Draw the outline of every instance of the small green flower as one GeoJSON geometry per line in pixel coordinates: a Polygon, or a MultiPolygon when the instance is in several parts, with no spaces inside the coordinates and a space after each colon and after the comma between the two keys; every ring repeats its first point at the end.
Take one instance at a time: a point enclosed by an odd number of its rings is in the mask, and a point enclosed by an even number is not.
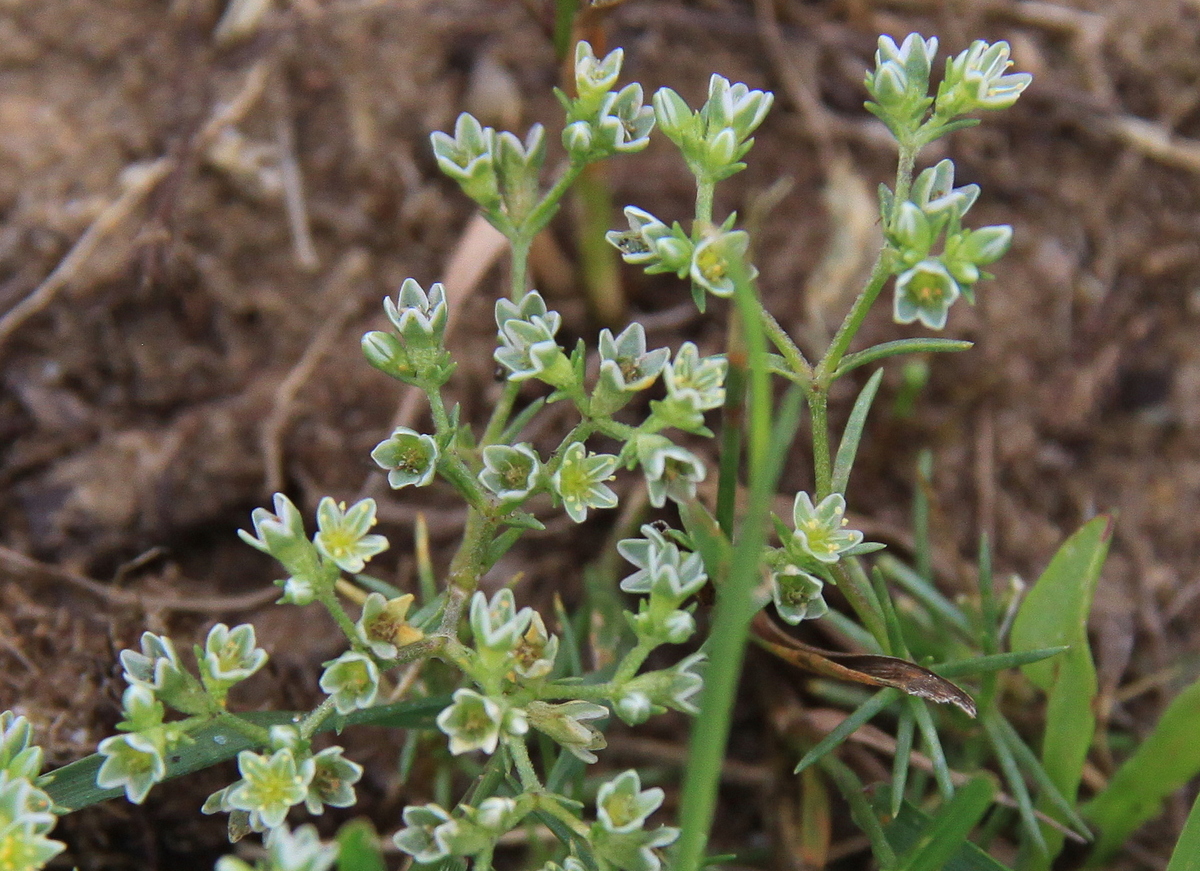
{"type": "Polygon", "coordinates": [[[170,638],[145,631],[141,637],[141,652],[126,649],[121,652],[120,660],[124,669],[124,677],[127,683],[143,685],[157,694],[164,695],[186,688],[190,677],[180,663],[178,655],[170,638]]]}
{"type": "Polygon", "coordinates": [[[856,530],[848,530],[844,528],[847,522],[844,516],[846,506],[844,497],[839,493],[829,494],[815,508],[807,492],[800,491],[796,496],[793,509],[794,532],[793,539],[802,553],[822,563],[831,564],[838,562],[842,555],[862,542],[863,534],[856,530]]]}
{"type": "Polygon", "coordinates": [[[266,663],[268,656],[265,650],[257,647],[254,626],[250,624],[242,624],[231,630],[222,622],[212,627],[207,636],[203,657],[199,659],[202,673],[209,683],[217,683],[231,685],[246,679],[256,672],[266,663]]]}
{"type": "Polygon", "coordinates": [[[682,98],[668,87],[654,93],[652,102],[660,129],[677,145],[693,173],[699,178],[709,181],[720,181],[745,168],[740,160],[752,146],[754,141],[750,136],[763,121],[773,102],[773,95],[769,92],[752,90],[742,83],[733,84],[717,74],[710,78],[708,98],[700,110],[694,113],[682,98]]]}
{"type": "Polygon", "coordinates": [[[524,225],[539,201],[540,197],[538,185],[539,175],[546,156],[546,141],[542,125],[534,124],[529,131],[524,142],[511,132],[502,132],[495,139],[496,145],[494,163],[500,182],[503,205],[503,221],[519,227],[524,225]]]}
{"type": "Polygon", "coordinates": [[[598,761],[594,751],[604,749],[607,745],[603,733],[585,721],[606,718],[610,715],[607,707],[580,700],[574,700],[559,704],[550,704],[539,701],[530,702],[525,709],[531,726],[551,738],[583,762],[590,764],[598,761]]]}
{"type": "Polygon", "coordinates": [[[251,516],[255,531],[255,537],[243,530],[238,530],[239,537],[248,544],[278,560],[291,574],[302,577],[312,576],[318,569],[320,560],[317,551],[305,532],[303,518],[294,504],[283,493],[276,493],[274,497],[275,515],[262,508],[255,508],[251,516]]]}
{"type": "Polygon", "coordinates": [[[867,109],[881,119],[898,138],[905,136],[919,127],[932,100],[928,95],[930,71],[938,46],[937,37],[926,39],[914,33],[907,36],[899,47],[890,36],[880,36],[875,57],[875,69],[866,73],[865,86],[873,101],[866,103],[867,109]]]}
{"type": "Polygon", "coordinates": [[[664,793],[659,787],[641,791],[640,778],[635,770],[629,770],[601,786],[596,801],[598,819],[591,829],[591,838],[596,854],[623,871],[658,871],[662,862],[654,852],[654,848],[668,845],[676,840],[680,831],[672,827],[661,826],[651,831],[645,831],[646,818],[662,804],[664,793]]]}
{"type": "Polygon", "coordinates": [[[729,297],[733,295],[735,287],[731,273],[731,265],[735,260],[743,262],[749,246],[749,235],[744,231],[725,231],[713,232],[695,247],[690,270],[690,275],[695,284],[718,297],[729,297]]]}
{"type": "Polygon", "coordinates": [[[682,401],[697,411],[705,411],[721,407],[725,400],[724,382],[728,366],[724,355],[701,357],[695,344],[691,342],[685,342],[680,347],[673,361],[667,363],[664,370],[664,379],[669,397],[682,401]]]}
{"type": "Polygon", "coordinates": [[[615,84],[619,76],[623,60],[623,49],[617,48],[610,52],[601,60],[597,59],[590,44],[583,39],[576,44],[574,72],[578,100],[583,106],[594,105],[598,107],[604,96],[615,84]]]}
{"type": "Polygon", "coordinates": [[[415,598],[411,593],[389,600],[379,593],[371,593],[364,602],[362,613],[355,626],[359,641],[370,648],[371,652],[380,659],[395,659],[400,648],[424,638],[424,633],[407,622],[407,614],[415,598]]]}
{"type": "Polygon", "coordinates": [[[370,456],[382,468],[388,470],[388,483],[395,490],[411,485],[424,486],[432,482],[440,454],[438,447],[432,436],[419,433],[407,427],[397,427],[389,438],[377,445],[370,456]]]}
{"type": "Polygon", "coordinates": [[[551,484],[554,491],[562,500],[564,508],[573,521],[580,524],[586,519],[590,508],[607,509],[615,507],[618,502],[617,496],[605,482],[612,479],[617,460],[615,456],[607,454],[596,454],[588,452],[582,442],[573,442],[563,453],[559,467],[552,477],[551,484]]]}
{"type": "Polygon", "coordinates": [[[669,349],[662,348],[647,352],[644,327],[636,321],[615,338],[608,329],[601,330],[599,341],[600,367],[598,382],[591,401],[591,413],[595,416],[610,415],[624,406],[636,392],[646,389],[653,384],[669,358],[669,349]]]}
{"type": "Polygon", "coordinates": [[[559,642],[557,636],[548,633],[541,615],[534,611],[528,629],[521,637],[511,654],[513,663],[510,678],[531,681],[540,680],[552,671],[557,654],[559,642]]]}
{"type": "Polygon", "coordinates": [[[153,785],[163,780],[166,774],[166,765],[162,754],[152,741],[137,732],[107,738],[100,742],[97,752],[106,758],[96,776],[96,784],[104,789],[124,787],[128,801],[141,805],[153,785]]]}
{"type": "Polygon", "coordinates": [[[640,83],[628,84],[618,92],[609,92],[603,99],[598,113],[592,159],[597,159],[619,153],[634,153],[645,148],[655,123],[654,108],[643,104],[643,93],[640,83]]]}
{"type": "Polygon", "coordinates": [[[706,470],[702,461],[691,452],[658,434],[645,434],[638,436],[635,447],[637,457],[647,480],[649,500],[654,507],[663,507],[667,498],[682,504],[694,499],[697,484],[706,477],[706,470]]]}
{"type": "Polygon", "coordinates": [[[795,625],[806,619],[814,619],[824,616],[828,611],[828,607],[823,598],[822,593],[824,583],[821,578],[794,565],[789,564],[772,574],[772,596],[778,614],[783,620],[791,625],[795,625]]]}
{"type": "Polygon", "coordinates": [[[32,728],[27,718],[6,710],[0,713],[0,775],[5,773],[12,779],[32,779],[38,776],[42,767],[44,755],[42,749],[32,742],[32,728]]]}
{"type": "Polygon", "coordinates": [[[245,811],[259,819],[265,828],[272,829],[282,824],[290,808],[305,801],[315,772],[315,761],[310,757],[298,763],[292,751],[286,748],[275,751],[270,757],[244,750],[238,754],[238,765],[242,780],[232,786],[226,796],[226,801],[231,808],[245,811]]]}
{"type": "Polygon", "coordinates": [[[657,787],[642,791],[638,771],[630,769],[600,786],[596,799],[598,822],[606,831],[614,833],[626,833],[643,828],[646,820],[664,801],[664,791],[657,787]]]}
{"type": "Polygon", "coordinates": [[[539,485],[542,469],[542,463],[533,447],[525,442],[517,445],[496,444],[486,446],[482,452],[483,468],[478,476],[480,483],[497,497],[501,504],[522,501],[528,498],[539,485]]]}
{"type": "Polygon", "coordinates": [[[428,865],[448,856],[450,851],[438,830],[443,825],[452,821],[451,815],[435,803],[426,805],[406,807],[403,812],[404,827],[392,837],[397,848],[413,856],[416,862],[428,865]]]}
{"type": "Polygon", "coordinates": [[[387,539],[382,535],[368,534],[368,530],[376,524],[376,504],[373,498],[363,499],[347,509],[344,502],[338,503],[328,496],[321,499],[317,509],[318,531],[314,538],[314,543],[323,556],[348,573],[355,574],[362,572],[366,562],[389,547],[387,539]]]}
{"type": "Polygon", "coordinates": [[[646,211],[633,206],[628,206],[623,210],[630,227],[627,231],[610,231],[605,234],[606,241],[620,251],[624,261],[634,265],[643,265],[647,274],[671,272],[683,278],[691,267],[694,245],[677,221],[670,227],[646,211]]]}
{"type": "Polygon", "coordinates": [[[639,570],[621,580],[620,587],[624,592],[656,595],[666,601],[670,608],[675,608],[704,585],[708,578],[700,555],[682,550],[653,525],[647,524],[642,527],[643,538],[622,540],[618,544],[618,552],[639,570]]]}
{"type": "Polygon", "coordinates": [[[444,285],[440,282],[434,282],[427,293],[414,278],[409,277],[404,280],[394,302],[389,296],[384,299],[385,314],[408,349],[416,347],[435,348],[442,344],[448,319],[448,307],[446,302],[444,285]]]}
{"type": "MultiPolygon", "coordinates": [[[[47,834],[53,829],[57,819],[52,811],[54,804],[48,794],[24,777],[12,778],[6,772],[0,771],[0,836],[9,828],[21,828],[38,835],[47,834]]],[[[0,851],[0,861],[7,855],[0,851]]]]}
{"type": "Polygon", "coordinates": [[[7,871],[33,871],[41,868],[65,849],[65,844],[45,837],[55,826],[55,816],[47,810],[52,804],[47,795],[24,778],[10,778],[6,772],[0,770],[0,869],[7,871]]]}
{"type": "Polygon", "coordinates": [[[1010,108],[1033,80],[1029,73],[1004,74],[1011,65],[1009,44],[1003,40],[992,44],[978,39],[967,49],[948,62],[945,76],[938,90],[935,110],[938,118],[947,120],[958,115],[982,109],[994,110],[1010,108]]]}
{"type": "Polygon", "coordinates": [[[358,709],[370,707],[374,703],[379,687],[379,669],[367,655],[353,651],[347,651],[334,660],[327,662],[319,684],[323,691],[333,697],[335,706],[339,714],[346,714],[358,709]]]}
{"type": "Polygon", "coordinates": [[[451,855],[467,856],[475,855],[494,847],[496,840],[515,826],[524,814],[513,798],[493,796],[483,800],[478,807],[460,805],[461,816],[439,825],[436,830],[436,838],[445,844],[451,855]]]}
{"type": "Polygon", "coordinates": [[[353,806],[356,801],[354,786],[363,776],[363,766],[343,757],[343,748],[334,745],[321,751],[313,756],[314,768],[313,776],[308,786],[305,804],[310,814],[321,815],[325,806],[342,808],[353,806]]]}
{"type": "Polygon", "coordinates": [[[494,163],[496,133],[491,127],[483,127],[470,113],[462,113],[457,118],[453,138],[440,130],[431,134],[431,143],[438,166],[447,175],[457,181],[467,195],[488,212],[496,210],[500,204],[499,184],[494,163]]]}
{"type": "Polygon", "coordinates": [[[437,726],[449,737],[449,749],[454,756],[475,750],[482,750],[489,755],[495,752],[505,720],[505,711],[498,702],[469,689],[456,690],[453,696],[454,701],[437,716],[437,726]]]}
{"type": "Polygon", "coordinates": [[[504,588],[497,591],[489,602],[483,591],[477,591],[472,598],[469,620],[476,648],[509,655],[518,645],[522,636],[528,628],[534,614],[531,608],[516,609],[514,596],[511,589],[504,588]]]}
{"type": "Polygon", "coordinates": [[[971,184],[957,188],[953,187],[955,168],[953,161],[947,158],[937,164],[922,171],[913,182],[909,198],[934,224],[944,216],[953,221],[961,221],[980,195],[979,185],[971,184]]]}
{"type": "Polygon", "coordinates": [[[697,669],[706,659],[706,655],[698,652],[687,657],[671,668],[642,674],[629,681],[617,691],[614,700],[614,710],[621,719],[631,725],[636,725],[646,720],[649,716],[662,713],[667,707],[692,715],[699,713],[694,700],[703,687],[703,680],[697,669]]]}
{"type": "Polygon", "coordinates": [[[553,336],[557,328],[554,322],[535,315],[528,320],[510,319],[504,322],[500,330],[500,344],[493,355],[497,363],[509,371],[508,380],[518,382],[536,378],[556,387],[562,387],[574,382],[574,374],[567,357],[553,336]]]}
{"type": "Polygon", "coordinates": [[[337,859],[339,848],[338,843],[322,844],[315,826],[308,824],[298,827],[293,834],[285,824],[269,830],[264,842],[267,856],[254,867],[235,856],[223,856],[216,862],[215,871],[293,871],[328,871],[337,859]]]}
{"type": "Polygon", "coordinates": [[[959,286],[943,263],[936,259],[926,259],[897,276],[895,284],[894,311],[894,321],[904,324],[919,320],[930,329],[940,330],[945,327],[949,309],[960,294],[959,286]]]}

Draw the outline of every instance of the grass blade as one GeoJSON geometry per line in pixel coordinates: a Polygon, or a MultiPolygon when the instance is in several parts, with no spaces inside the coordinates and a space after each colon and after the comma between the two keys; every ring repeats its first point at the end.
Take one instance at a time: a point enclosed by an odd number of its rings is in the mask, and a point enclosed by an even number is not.
{"type": "Polygon", "coordinates": [[[951,858],[967,840],[992,803],[996,790],[995,785],[989,777],[980,776],[973,779],[960,789],[952,800],[946,803],[923,830],[915,845],[902,859],[899,868],[903,871],[942,871],[951,858]]]}
{"type": "Polygon", "coordinates": [[[799,773],[812,764],[826,755],[845,740],[855,731],[894,701],[902,694],[898,689],[886,688],[881,690],[860,706],[805,754],[795,768],[794,773],[799,773]]]}

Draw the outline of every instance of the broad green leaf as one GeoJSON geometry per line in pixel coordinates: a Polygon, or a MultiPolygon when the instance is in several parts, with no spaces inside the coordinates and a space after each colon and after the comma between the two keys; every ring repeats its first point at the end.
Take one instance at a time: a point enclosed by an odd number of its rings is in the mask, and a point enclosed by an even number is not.
{"type": "Polygon", "coordinates": [[[386,871],[386,864],[383,858],[379,837],[370,821],[364,818],[359,818],[346,823],[338,831],[335,839],[339,847],[336,867],[338,871],[386,871]]]}
{"type": "MultiPolygon", "coordinates": [[[[1038,580],[1025,596],[1014,622],[1011,633],[1011,650],[1019,652],[1061,645],[1069,645],[1086,639],[1086,623],[1096,583],[1106,556],[1112,532],[1112,517],[1102,515],[1088,522],[1062,545],[1038,580]]],[[[1062,661],[1056,660],[1027,664],[1022,670],[1038,688],[1049,691],[1062,661]]]]}
{"type": "MultiPolygon", "coordinates": [[[[1197,725],[1200,721],[1200,680],[1185,689],[1170,703],[1152,732],[1116,773],[1105,789],[1083,808],[1084,815],[1101,831],[1090,863],[1104,862],[1142,824],[1160,813],[1165,798],[1200,773],[1200,743],[1197,725]]],[[[1200,849],[1191,854],[1196,868],[1200,868],[1200,849]]],[[[1200,822],[1190,819],[1189,824],[1197,830],[1196,837],[1200,839],[1200,822]]],[[[1190,817],[1197,818],[1200,814],[1194,809],[1190,817]]]]}
{"type": "Polygon", "coordinates": [[[1166,871],[1200,871],[1200,797],[1198,797],[1190,812],[1179,839],[1176,844],[1166,871]]]}
{"type": "MultiPolygon", "coordinates": [[[[1013,651],[1026,651],[1051,645],[1071,644],[1071,649],[1059,657],[1022,666],[1032,683],[1049,692],[1041,760],[1048,777],[1065,800],[1074,803],[1084,763],[1094,735],[1095,719],[1092,705],[1097,692],[1097,677],[1085,629],[1096,585],[1111,539],[1113,518],[1104,515],[1091,520],[1063,544],[1021,604],[1010,636],[1013,651]]],[[[1023,871],[1046,869],[1062,847],[1063,835],[1058,830],[1044,824],[1041,831],[1048,850],[1025,850],[1022,860],[1023,871]]],[[[1038,810],[1058,820],[1064,817],[1044,791],[1035,804],[1038,810]]]]}

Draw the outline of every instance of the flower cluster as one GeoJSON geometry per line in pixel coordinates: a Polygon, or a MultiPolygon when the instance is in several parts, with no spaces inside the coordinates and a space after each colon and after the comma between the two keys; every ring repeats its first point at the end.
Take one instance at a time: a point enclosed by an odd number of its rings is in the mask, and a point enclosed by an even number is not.
{"type": "Polygon", "coordinates": [[[433,283],[427,294],[413,278],[406,278],[394,302],[390,297],[384,300],[385,313],[393,328],[393,332],[371,331],[362,336],[362,348],[365,356],[372,365],[398,380],[425,388],[436,388],[447,382],[455,367],[443,343],[449,315],[442,283],[433,283]]]}
{"type": "MultiPolygon", "coordinates": [[[[436,804],[407,807],[403,813],[404,827],[392,838],[396,846],[422,864],[431,864],[450,857],[470,857],[491,851],[500,837],[520,823],[535,807],[532,796],[526,794],[516,798],[492,797],[483,800],[476,806],[462,804],[452,814],[436,804]]],[[[662,804],[664,794],[661,788],[642,790],[640,778],[636,771],[630,770],[601,785],[596,797],[596,819],[588,830],[587,842],[597,859],[623,871],[659,871],[663,862],[656,850],[675,842],[679,830],[665,826],[647,828],[648,817],[662,804]]],[[[563,871],[575,871],[585,866],[577,859],[569,856],[562,867],[563,871]]]]}
{"type": "Polygon", "coordinates": [[[828,608],[823,598],[823,583],[832,580],[828,569],[845,557],[877,550],[877,545],[864,543],[862,532],[846,528],[845,499],[840,493],[830,494],[815,505],[807,492],[798,492],[793,507],[793,531],[784,537],[783,547],[767,558],[772,570],[772,596],[778,615],[787,622],[794,625],[805,619],[815,619],[827,613],[828,608]]]}
{"type": "MultiPolygon", "coordinates": [[[[368,532],[376,523],[376,502],[369,497],[348,507],[328,497],[322,498],[317,511],[318,530],[311,541],[307,535],[301,515],[290,499],[281,493],[274,496],[275,515],[260,507],[252,512],[255,535],[239,529],[241,540],[277,559],[291,575],[285,580],[275,582],[285,590],[281,602],[303,605],[329,593],[342,571],[357,573],[362,571],[367,561],[387,548],[386,538],[368,532]]],[[[389,480],[394,487],[404,486],[405,477],[410,471],[401,441],[403,434],[399,428],[391,438],[378,446],[372,454],[377,463],[390,469],[389,480]]]]}
{"type": "Polygon", "coordinates": [[[643,92],[640,84],[632,83],[614,92],[623,59],[623,50],[617,48],[598,61],[589,43],[581,41],[576,45],[575,62],[575,88],[577,96],[572,100],[560,91],[555,92],[566,111],[566,123],[562,136],[563,146],[574,162],[586,163],[616,155],[638,152],[646,146],[655,121],[655,112],[651,107],[643,105],[643,92]]]}
{"type": "Polygon", "coordinates": [[[265,651],[257,647],[254,626],[245,623],[232,629],[223,623],[211,627],[203,647],[195,649],[199,679],[184,668],[170,638],[147,632],[142,635],[140,651],[124,650],[120,657],[128,686],[123,695],[122,710],[125,719],[116,727],[125,733],[104,739],[97,748],[104,760],[97,775],[97,784],[104,788],[123,788],[129,801],[141,804],[152,787],[167,776],[167,755],[190,739],[183,724],[164,720],[167,707],[188,715],[212,714],[223,709],[229,690],[261,669],[268,659],[265,651]]]}
{"type": "Polygon", "coordinates": [[[722,76],[714,74],[710,80],[707,100],[699,110],[693,111],[679,95],[669,88],[661,88],[653,97],[654,112],[661,130],[677,146],[692,172],[699,180],[713,182],[722,180],[745,168],[741,160],[754,144],[751,135],[764,120],[773,102],[772,93],[751,89],[742,83],[732,84],[722,76]]]}
{"type": "Polygon", "coordinates": [[[64,850],[66,845],[47,837],[55,826],[56,817],[51,811],[53,803],[48,795],[34,783],[40,774],[44,758],[43,750],[32,742],[32,729],[28,719],[5,710],[0,715],[0,864],[12,869],[40,868],[64,850]]]}
{"type": "Polygon", "coordinates": [[[1013,229],[1006,225],[988,226],[973,230],[962,228],[962,219],[978,197],[978,186],[970,185],[954,188],[954,164],[947,159],[921,172],[913,184],[909,200],[899,203],[888,232],[889,241],[897,252],[894,317],[901,324],[919,320],[931,329],[943,329],[950,306],[961,296],[973,303],[973,284],[988,275],[979,268],[997,260],[1008,250],[1013,229]],[[933,250],[939,240],[944,238],[942,253],[934,254],[933,250]]]}

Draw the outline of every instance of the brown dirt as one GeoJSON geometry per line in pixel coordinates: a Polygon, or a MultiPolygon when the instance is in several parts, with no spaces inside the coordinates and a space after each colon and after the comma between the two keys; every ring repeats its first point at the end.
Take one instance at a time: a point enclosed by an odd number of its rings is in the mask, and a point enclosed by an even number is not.
{"type": "MultiPolygon", "coordinates": [[[[394,418],[402,394],[359,356],[357,336],[381,324],[380,299],[409,275],[425,284],[441,276],[471,215],[467,202],[434,168],[427,139],[468,106],[494,124],[558,123],[549,89],[559,74],[541,17],[551,3],[353,0],[275,4],[254,36],[221,48],[212,36],[223,2],[8,2],[0,10],[0,404],[0,706],[29,714],[54,765],[85,755],[118,719],[119,682],[112,660],[146,628],[169,632],[184,646],[217,620],[255,622],[274,663],[239,702],[247,706],[299,706],[337,641],[306,612],[264,607],[275,569],[233,535],[279,485],[310,511],[320,496],[377,495],[393,549],[382,564],[410,585],[412,525],[419,507],[430,517],[437,560],[445,560],[462,516],[440,491],[390,497],[367,456],[394,418]],[[289,210],[283,191],[290,187],[304,202],[289,210]]],[[[861,78],[878,33],[936,32],[949,52],[976,38],[1006,38],[1035,83],[1016,108],[955,135],[944,147],[964,180],[983,186],[976,222],[1013,224],[1017,240],[973,310],[956,306],[946,335],[976,340],[972,353],[929,360],[930,379],[905,413],[898,369],[889,372],[850,498],[867,529],[903,550],[916,451],[933,449],[937,565],[948,588],[966,588],[978,532],[991,534],[1000,573],[1032,580],[1061,540],[1096,511],[1120,515],[1093,628],[1113,726],[1141,733],[1190,672],[1197,651],[1200,479],[1200,75],[1200,7],[1188,0],[1037,2],[630,0],[604,21],[608,42],[627,49],[626,76],[697,98],[713,70],[779,96],[744,172],[720,191],[718,205],[758,221],[761,289],[780,321],[810,342],[843,310],[838,275],[854,274],[874,228],[856,201],[892,175],[892,150],[862,108],[861,78]],[[1148,689],[1132,698],[1120,689],[1149,678],[1148,689]]],[[[208,867],[222,848],[220,824],[194,814],[220,773],[157,791],[143,809],[116,803],[67,819],[59,829],[80,868],[208,867]]],[[[741,804],[724,846],[760,845],[774,818],[761,797],[787,788],[789,763],[763,762],[757,701],[737,734],[755,763],[732,771],[729,797],[741,804]]],[[[455,348],[466,355],[451,387],[467,418],[481,421],[497,391],[488,354],[490,305],[503,279],[493,271],[465,302],[455,348]]],[[[613,196],[672,220],[690,214],[688,177],[662,142],[609,170],[613,196]]],[[[506,565],[527,575],[525,594],[580,595],[580,563],[612,521],[601,518],[580,535],[558,525],[506,565]]],[[[692,338],[715,350],[721,340],[720,313],[687,317],[682,288],[625,271],[631,316],[649,316],[660,345],[692,338]]],[[[396,786],[393,757],[363,741],[362,757],[376,760],[362,807],[390,832],[405,798],[426,799],[422,785],[396,786]]],[[[571,222],[564,215],[555,227],[560,257],[542,256],[538,273],[576,336],[599,328],[553,267],[574,269],[571,222]]],[[[1185,806],[1181,798],[1128,862],[1161,862],[1185,806]]],[[[654,746],[625,743],[622,758],[682,750],[667,731],[654,746]]],[[[879,311],[866,338],[903,334],[879,311]]],[[[798,455],[784,483],[803,487],[808,463],[798,455]]]]}

